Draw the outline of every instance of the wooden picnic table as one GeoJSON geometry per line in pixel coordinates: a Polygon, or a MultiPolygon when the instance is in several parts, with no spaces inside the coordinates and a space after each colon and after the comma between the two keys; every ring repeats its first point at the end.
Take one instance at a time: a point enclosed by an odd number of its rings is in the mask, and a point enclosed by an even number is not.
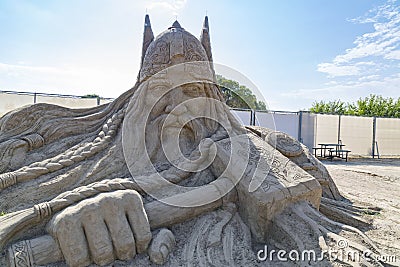
{"type": "Polygon", "coordinates": [[[314,154],[317,158],[317,151],[320,150],[320,157],[328,158],[333,159],[333,157],[337,157],[343,159],[348,160],[348,153],[352,151],[348,150],[344,150],[343,148],[345,145],[340,142],[338,143],[318,143],[319,147],[315,147],[313,148],[314,152],[314,154]],[[329,154],[326,153],[328,150],[329,154]]]}
{"type": "MultiPolygon", "coordinates": [[[[320,156],[323,157],[327,157],[326,152],[327,150],[329,153],[329,149],[334,148],[336,149],[334,150],[342,150],[342,148],[346,145],[339,143],[319,143],[320,148],[319,148],[321,152],[320,151],[320,156]]],[[[316,152],[316,150],[314,151],[316,152]]],[[[316,155],[316,153],[314,154],[316,155]]]]}

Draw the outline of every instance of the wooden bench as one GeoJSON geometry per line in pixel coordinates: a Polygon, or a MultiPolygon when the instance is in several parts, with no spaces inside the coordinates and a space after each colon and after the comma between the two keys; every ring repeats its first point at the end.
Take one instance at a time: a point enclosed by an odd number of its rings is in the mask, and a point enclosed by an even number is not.
{"type": "Polygon", "coordinates": [[[313,150],[314,156],[317,157],[318,156],[317,153],[318,150],[321,150],[321,158],[322,156],[322,150],[324,150],[320,147],[314,147],[312,148],[313,150]]]}
{"type": "Polygon", "coordinates": [[[346,163],[348,160],[348,153],[352,151],[348,150],[340,149],[329,149],[329,157],[331,161],[332,161],[334,157],[339,157],[337,158],[345,159],[346,163]]]}

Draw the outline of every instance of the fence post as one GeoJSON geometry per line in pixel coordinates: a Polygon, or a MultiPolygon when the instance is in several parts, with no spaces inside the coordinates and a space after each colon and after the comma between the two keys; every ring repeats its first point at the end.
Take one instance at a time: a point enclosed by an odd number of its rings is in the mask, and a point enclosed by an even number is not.
{"type": "Polygon", "coordinates": [[[37,100],[37,94],[38,93],[34,92],[34,102],[33,100],[34,104],[36,104],[37,100]]]}
{"type": "Polygon", "coordinates": [[[339,115],[339,116],[338,120],[339,118],[338,125],[338,145],[340,142],[339,141],[341,140],[341,136],[340,138],[341,134],[341,115],[339,115]]]}
{"type": "Polygon", "coordinates": [[[298,130],[298,141],[301,142],[302,142],[302,125],[303,115],[303,111],[299,111],[299,115],[298,130]]]}
{"type": "Polygon", "coordinates": [[[255,110],[251,109],[250,110],[250,126],[255,126],[255,110]]]}
{"type": "Polygon", "coordinates": [[[375,151],[376,135],[376,117],[373,117],[373,129],[372,144],[372,157],[375,158],[375,151]]]}
{"type": "Polygon", "coordinates": [[[249,123],[250,127],[252,125],[253,111],[254,110],[250,109],[250,114],[249,123]]]}
{"type": "Polygon", "coordinates": [[[97,100],[97,106],[101,105],[100,104],[100,97],[98,95],[97,100]]]}

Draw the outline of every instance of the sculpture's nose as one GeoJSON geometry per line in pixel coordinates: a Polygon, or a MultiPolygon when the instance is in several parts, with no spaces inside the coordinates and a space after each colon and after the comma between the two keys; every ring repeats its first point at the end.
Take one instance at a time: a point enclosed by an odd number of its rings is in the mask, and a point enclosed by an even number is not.
{"type": "Polygon", "coordinates": [[[185,105],[181,104],[182,105],[179,105],[174,108],[172,113],[177,116],[180,116],[186,113],[187,111],[187,107],[186,109],[185,105]]]}
{"type": "Polygon", "coordinates": [[[164,110],[166,114],[169,114],[173,109],[173,105],[171,104],[169,105],[167,105],[164,110]]]}
{"type": "Polygon", "coordinates": [[[182,96],[182,92],[179,90],[174,90],[168,95],[168,99],[169,105],[166,106],[164,110],[166,114],[172,113],[173,114],[176,116],[179,116],[187,112],[187,109],[184,103],[185,102],[182,102],[183,97],[182,96]]]}

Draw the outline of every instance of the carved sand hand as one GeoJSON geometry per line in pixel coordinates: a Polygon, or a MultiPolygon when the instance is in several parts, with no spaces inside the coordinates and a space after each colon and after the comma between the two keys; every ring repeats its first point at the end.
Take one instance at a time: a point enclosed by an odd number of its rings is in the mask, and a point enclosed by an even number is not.
{"type": "Polygon", "coordinates": [[[133,258],[136,254],[144,252],[147,248],[152,237],[149,223],[140,194],[133,190],[121,190],[113,192],[100,194],[96,197],[84,200],[73,206],[67,208],[54,216],[47,226],[48,232],[58,241],[61,250],[66,262],[69,266],[88,266],[91,262],[102,266],[111,263],[116,259],[125,260],[133,258]]]}
{"type": "MultiPolygon", "coordinates": [[[[61,232],[58,227],[67,227],[67,220],[71,221],[70,235],[82,234],[83,224],[77,224],[78,222],[71,219],[63,219],[64,223],[59,223],[56,218],[66,214],[68,210],[77,209],[86,203],[93,203],[84,209],[90,210],[94,206],[98,207],[96,213],[102,214],[106,207],[98,199],[108,198],[112,199],[104,201],[114,208],[116,203],[126,203],[119,208],[135,207],[129,204],[130,198],[122,200],[123,193],[120,191],[115,191],[111,193],[101,193],[90,199],[82,200],[77,204],[65,209],[54,217],[48,226],[48,231],[52,233],[54,237],[48,235],[40,236],[30,240],[24,240],[11,245],[8,250],[7,256],[7,260],[10,267],[30,266],[29,267],[45,265],[61,261],[64,261],[64,251],[60,248],[61,243],[54,239],[60,240],[61,236],[56,234],[61,232]],[[79,233],[72,233],[75,231],[79,231],[79,233]]],[[[144,205],[148,218],[149,224],[153,230],[174,225],[189,220],[202,214],[218,208],[225,202],[234,201],[236,194],[235,190],[225,196],[220,192],[226,192],[228,188],[232,188],[232,182],[226,178],[219,178],[219,179],[207,185],[194,189],[191,191],[175,195],[162,200],[149,202],[144,205]],[[216,199],[215,201],[205,204],[209,199],[216,199]],[[165,203],[175,203],[172,206],[165,203]],[[188,204],[190,207],[183,207],[188,204]]],[[[117,179],[120,186],[114,185],[114,180],[100,183],[96,183],[90,186],[82,187],[66,193],[67,195],[51,201],[44,205],[59,210],[60,206],[65,207],[68,203],[69,196],[77,199],[84,191],[88,196],[90,192],[94,193],[115,188],[126,188],[125,191],[136,193],[136,191],[127,188],[135,188],[135,184],[127,182],[125,179],[117,179]]],[[[160,259],[165,260],[173,245],[168,241],[160,243],[157,235],[151,249],[153,255],[149,257],[154,263],[160,259]],[[168,250],[168,254],[159,244],[166,244],[168,250]],[[162,252],[161,256],[158,252],[162,252]]],[[[31,210],[26,210],[28,218],[23,213],[18,225],[9,224],[9,229],[11,234],[18,229],[27,229],[35,223],[35,209],[31,210]]],[[[85,261],[90,262],[87,258],[86,254],[82,262],[82,266],[85,261]]],[[[138,239],[136,238],[136,248],[138,253],[138,239]]],[[[83,244],[86,249],[83,253],[87,253],[86,243],[83,244]]],[[[65,233],[65,236],[71,240],[72,238],[65,233]]],[[[109,233],[105,232],[106,236],[109,237],[109,233]]],[[[77,216],[75,219],[82,218],[77,216]]]]}
{"type": "Polygon", "coordinates": [[[176,243],[175,237],[171,231],[165,228],[163,228],[156,234],[152,241],[150,247],[149,245],[148,253],[150,260],[154,263],[160,265],[164,264],[167,260],[168,256],[174,247],[175,247],[176,243]]]}

